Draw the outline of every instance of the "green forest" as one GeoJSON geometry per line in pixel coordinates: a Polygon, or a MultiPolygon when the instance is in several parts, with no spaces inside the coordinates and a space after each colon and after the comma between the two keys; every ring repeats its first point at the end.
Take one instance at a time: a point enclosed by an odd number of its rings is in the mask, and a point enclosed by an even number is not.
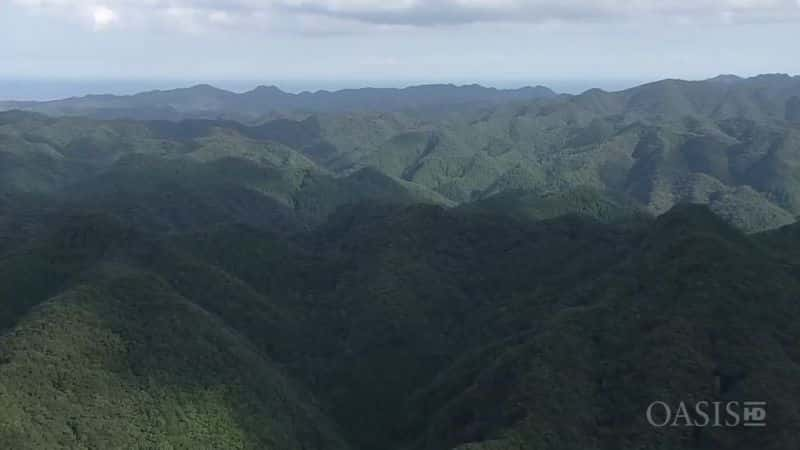
{"type": "Polygon", "coordinates": [[[293,95],[269,87],[238,95],[207,86],[126,96],[93,96],[53,102],[5,102],[0,113],[0,448],[14,450],[204,449],[354,450],[796,450],[800,432],[800,184],[800,77],[765,75],[752,78],[724,77],[695,82],[666,80],[618,92],[591,90],[579,95],[557,94],[545,88],[510,90],[447,86],[293,95]],[[652,427],[644,413],[654,401],[768,402],[768,427],[652,427]]]}

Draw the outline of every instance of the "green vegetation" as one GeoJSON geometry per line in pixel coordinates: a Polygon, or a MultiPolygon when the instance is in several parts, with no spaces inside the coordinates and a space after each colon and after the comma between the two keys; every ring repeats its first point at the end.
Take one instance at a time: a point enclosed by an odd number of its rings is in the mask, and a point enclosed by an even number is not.
{"type": "MultiPolygon", "coordinates": [[[[592,90],[578,96],[553,96],[537,90],[498,91],[472,87],[433,86],[396,90],[359,90],[293,96],[267,87],[240,96],[206,86],[125,97],[92,97],[53,102],[7,105],[57,115],[85,115],[103,117],[162,118],[147,111],[172,110],[168,118],[182,121],[96,121],[80,118],[50,119],[17,111],[0,114],[0,188],[26,192],[57,192],[68,186],[91,184],[105,186],[100,176],[117,177],[120,170],[132,170],[131,161],[138,161],[139,170],[162,172],[188,166],[183,190],[211,189],[207,199],[185,198],[186,192],[172,194],[214,223],[215,214],[251,223],[278,222],[290,230],[310,221],[318,224],[339,205],[357,201],[377,187],[383,201],[405,188],[407,198],[448,205],[478,201],[513,190],[550,195],[586,189],[603,192],[656,216],[683,202],[710,204],[713,210],[746,232],[764,231],[792,223],[800,213],[800,185],[796,149],[800,142],[800,128],[793,118],[800,87],[797,76],[768,75],[746,79],[727,77],[697,82],[666,80],[614,93],[592,90]],[[237,204],[254,204],[253,217],[243,218],[244,212],[220,205],[219,197],[238,197],[237,204]],[[372,172],[366,187],[341,180],[366,168],[387,176],[382,181],[372,172]],[[144,167],[146,156],[157,169],[144,167]]],[[[141,175],[131,172],[131,185],[120,188],[128,194],[141,175]]],[[[150,180],[149,185],[162,187],[167,180],[150,180]]],[[[157,204],[164,199],[138,200],[157,204]]]]}
{"type": "Polygon", "coordinates": [[[7,254],[3,261],[4,330],[0,356],[0,440],[9,448],[347,448],[441,449],[472,443],[464,448],[689,448],[740,449],[742,441],[773,449],[792,448],[800,411],[794,401],[800,392],[797,350],[800,286],[795,279],[800,252],[793,227],[764,235],[745,236],[701,206],[680,207],[659,218],[617,216],[606,225],[591,217],[570,216],[539,222],[489,211],[448,211],[436,206],[392,206],[364,204],[339,210],[322,226],[290,238],[241,224],[158,237],[142,233],[102,215],[71,215],[32,247],[7,254]],[[767,399],[777,435],[757,434],[740,429],[703,431],[688,439],[683,431],[656,431],[643,422],[643,411],[652,399],[688,399],[734,400],[767,399]]]}
{"type": "MultiPolygon", "coordinates": [[[[16,449],[599,450],[795,450],[800,430],[800,227],[794,223],[798,132],[790,99],[779,100],[797,81],[776,76],[697,83],[667,81],[616,94],[592,91],[579,96],[428,111],[330,113],[247,125],[225,120],[148,121],[53,118],[22,112],[0,113],[0,448],[16,449]],[[648,404],[655,401],[768,401],[768,431],[745,428],[652,428],[644,419],[648,404]]],[[[226,97],[208,88],[199,105],[226,97]]]]}

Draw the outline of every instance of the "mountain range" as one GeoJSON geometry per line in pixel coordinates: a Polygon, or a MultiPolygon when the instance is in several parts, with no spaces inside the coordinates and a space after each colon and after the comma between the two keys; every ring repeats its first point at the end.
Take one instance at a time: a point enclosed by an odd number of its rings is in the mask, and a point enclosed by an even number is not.
{"type": "Polygon", "coordinates": [[[45,102],[0,102],[0,109],[21,109],[57,115],[77,115],[104,118],[164,119],[197,118],[231,118],[254,121],[268,117],[276,113],[305,112],[393,111],[404,110],[424,111],[448,109],[497,104],[512,101],[557,97],[556,93],[546,87],[540,86],[509,90],[502,90],[474,85],[465,86],[447,85],[422,85],[402,89],[386,88],[372,88],[309,92],[294,94],[285,92],[274,86],[260,86],[245,93],[234,93],[205,84],[186,88],[163,91],[152,91],[128,96],[96,95],[45,102]]]}
{"type": "Polygon", "coordinates": [[[800,429],[800,225],[793,223],[800,212],[800,77],[766,75],[752,78],[725,76],[698,82],[666,80],[619,92],[592,90],[572,97],[543,90],[504,91],[446,86],[291,95],[267,88],[240,95],[205,87],[124,97],[101,96],[44,103],[13,103],[0,113],[0,449],[534,450],[795,450],[800,429]],[[647,407],[654,402],[767,402],[767,427],[654,427],[647,422],[647,407]]]}
{"type": "MultiPolygon", "coordinates": [[[[301,113],[292,109],[256,123],[222,119],[151,120],[62,118],[50,119],[13,112],[5,113],[3,139],[15,143],[0,153],[6,160],[3,182],[26,192],[59,188],[91,172],[85,165],[104,171],[121,156],[166,155],[171,159],[270,158],[296,171],[310,168],[339,181],[362,170],[375,171],[446,205],[482,200],[507,191],[527,191],[541,196],[587,188],[620,197],[656,216],[683,202],[704,203],[744,231],[761,231],[792,223],[800,212],[800,187],[797,169],[800,138],[800,78],[783,75],[766,75],[747,79],[725,76],[698,82],[667,80],[613,93],[591,90],[576,96],[565,95],[504,102],[454,105],[440,100],[472,92],[512,93],[473,87],[432,86],[403,90],[342,91],[334,95],[351,103],[389,93],[381,104],[387,111],[359,110],[301,113]],[[418,98],[416,89],[430,94],[418,96],[429,105],[439,105],[437,112],[408,109],[393,100],[418,98]],[[38,148],[35,162],[33,152],[19,152],[20,148],[38,148]],[[270,156],[276,150],[284,156],[270,156]]],[[[194,89],[108,98],[114,102],[140,101],[136,116],[164,105],[149,98],[169,98],[184,105],[206,103],[205,96],[193,97],[194,89]]],[[[72,108],[70,114],[95,114],[78,107],[86,99],[30,105],[30,110],[72,108]]],[[[280,108],[280,103],[254,102],[265,108],[280,108]]]]}

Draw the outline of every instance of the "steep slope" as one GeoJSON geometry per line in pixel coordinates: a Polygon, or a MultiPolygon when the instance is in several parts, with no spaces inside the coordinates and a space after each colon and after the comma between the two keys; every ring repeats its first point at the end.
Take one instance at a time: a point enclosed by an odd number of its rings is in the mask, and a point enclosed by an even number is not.
{"type": "Polygon", "coordinates": [[[380,199],[393,202],[426,202],[448,204],[449,200],[425,188],[366,169],[343,176],[336,176],[295,150],[278,141],[291,139],[282,126],[247,127],[234,122],[218,121],[153,122],[95,121],[84,119],[49,119],[35,114],[1,113],[3,124],[0,128],[1,191],[16,198],[21,195],[49,197],[77,208],[93,208],[112,212],[139,226],[162,230],[179,229],[196,225],[235,221],[284,230],[294,230],[320,222],[340,205],[368,199],[380,199]]]}
{"type": "Polygon", "coordinates": [[[464,111],[432,120],[414,120],[396,115],[369,115],[321,118],[313,140],[299,145],[300,150],[325,168],[341,174],[363,167],[374,167],[383,172],[429,188],[460,204],[511,190],[565,192],[584,187],[631,197],[657,215],[684,201],[705,203],[748,232],[755,232],[791,223],[798,214],[796,169],[798,125],[784,120],[785,108],[800,91],[797,78],[775,75],[744,79],[724,78],[695,82],[668,80],[614,93],[592,90],[580,95],[464,111]]]}
{"type": "Polygon", "coordinates": [[[702,206],[682,206],[649,224],[634,228],[613,226],[573,217],[535,224],[501,215],[464,213],[429,207],[400,208],[365,205],[338,212],[325,227],[289,243],[254,230],[231,230],[195,236],[180,246],[236,275],[304,320],[308,331],[294,353],[277,358],[324,400],[350,440],[359,448],[474,448],[611,449],[641,447],[683,449],[791,449],[799,412],[791,399],[800,395],[795,345],[800,339],[795,323],[800,311],[793,267],[762,247],[762,236],[745,237],[702,206]],[[647,425],[644,412],[652,401],[715,401],[768,400],[771,434],[746,429],[660,430],[647,425]],[[266,273],[256,267],[276,267],[266,273]]]}
{"type": "MultiPolygon", "coordinates": [[[[314,399],[288,379],[275,363],[237,330],[223,306],[226,300],[245,308],[265,307],[269,302],[244,288],[237,289],[232,278],[201,264],[167,262],[169,255],[158,251],[159,245],[112,219],[92,214],[67,217],[54,234],[31,247],[2,258],[0,325],[0,444],[5,448],[237,448],[246,449],[347,448],[327,418],[320,412],[314,399]],[[172,267],[182,267],[181,274],[195,273],[195,283],[201,280],[226,289],[222,291],[191,291],[173,281],[172,267]],[[151,261],[158,255],[158,277],[140,264],[151,261]]],[[[260,314],[262,327],[270,321],[280,323],[274,310],[260,314]]]]}
{"type": "Polygon", "coordinates": [[[525,191],[509,191],[491,196],[485,199],[465,204],[460,208],[464,210],[501,215],[509,215],[521,220],[538,221],[553,219],[572,214],[578,215],[608,223],[617,223],[645,221],[650,217],[643,208],[631,200],[623,198],[616,198],[613,194],[599,191],[589,188],[579,188],[575,190],[561,193],[544,193],[525,191]]]}
{"type": "Polygon", "coordinates": [[[621,237],[626,234],[594,225],[566,222],[538,226],[508,220],[505,216],[476,216],[450,212],[434,207],[391,207],[366,205],[339,211],[324,227],[288,246],[275,241],[274,236],[239,231],[198,236],[182,245],[189,251],[236,274],[264,294],[281,302],[282,306],[304,318],[304,336],[299,354],[276,358],[287,363],[288,367],[330,406],[330,414],[337,419],[348,437],[360,448],[398,447],[419,431],[417,422],[406,421],[420,413],[405,408],[406,399],[466,350],[526,326],[530,318],[555,306],[545,304],[548,295],[557,292],[575,275],[601,272],[615,261],[626,246],[621,237]],[[542,302],[518,303],[518,292],[540,292],[542,302]],[[570,261],[570,269],[558,271],[559,261],[570,261]],[[531,258],[545,253],[554,259],[531,258]],[[264,272],[256,267],[275,267],[264,272]]]}
{"type": "Polygon", "coordinates": [[[418,408],[435,408],[427,436],[419,448],[446,448],[472,441],[476,444],[460,448],[517,449],[713,448],[717,449],[790,448],[797,433],[798,409],[791,399],[800,393],[797,377],[800,368],[794,346],[800,337],[794,321],[800,311],[796,298],[798,286],[791,271],[707,211],[692,206],[673,211],[658,220],[628,261],[589,288],[577,288],[576,307],[563,309],[529,331],[481,349],[441,374],[431,388],[418,395],[418,408]],[[747,428],[654,428],[647,423],[644,412],[652,401],[747,401],[755,399],[768,402],[770,409],[770,434],[747,428]]]}
{"type": "Polygon", "coordinates": [[[249,449],[346,448],[314,406],[311,398],[301,394],[269,361],[250,348],[250,344],[212,316],[177,294],[155,277],[144,274],[130,274],[100,285],[80,285],[47,301],[0,338],[0,405],[0,441],[4,448],[24,449],[97,448],[148,448],[249,449]]]}
{"type": "MultiPolygon", "coordinates": [[[[794,448],[800,393],[796,344],[800,339],[795,226],[765,235],[745,236],[702,206],[682,206],[653,221],[616,225],[574,215],[536,223],[526,216],[516,219],[514,197],[507,213],[497,203],[479,213],[438,207],[361,204],[339,209],[322,227],[290,237],[247,225],[203,226],[186,234],[144,232],[101,214],[69,214],[48,225],[47,237],[8,252],[0,261],[0,403],[0,440],[13,448],[47,448],[164,446],[202,448],[330,448],[391,449],[488,448],[596,449],[647,448],[738,450],[794,448]],[[746,429],[654,429],[644,421],[646,406],[653,401],[705,401],[768,400],[770,434],[746,429]]],[[[563,208],[582,205],[585,193],[563,208]]]]}

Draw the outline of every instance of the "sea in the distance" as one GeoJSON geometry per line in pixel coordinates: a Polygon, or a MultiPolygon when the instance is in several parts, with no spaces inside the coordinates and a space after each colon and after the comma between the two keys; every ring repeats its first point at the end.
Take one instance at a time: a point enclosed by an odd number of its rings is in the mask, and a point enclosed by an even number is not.
{"type": "MultiPolygon", "coordinates": [[[[95,94],[127,95],[152,90],[162,90],[187,87],[199,84],[210,84],[217,87],[235,92],[244,92],[261,85],[274,85],[287,92],[350,89],[368,87],[390,87],[399,88],[416,85],[438,83],[443,81],[419,80],[384,80],[378,81],[356,80],[323,81],[309,80],[266,80],[260,81],[242,80],[104,80],[72,79],[68,80],[50,79],[22,79],[0,78],[0,100],[44,101],[95,94]]],[[[446,81],[455,84],[470,84],[475,83],[491,87],[510,89],[526,86],[544,85],[560,93],[576,94],[592,88],[599,88],[611,91],[624,89],[641,83],[633,80],[549,80],[531,80],[473,81],[464,79],[446,81]]]]}

